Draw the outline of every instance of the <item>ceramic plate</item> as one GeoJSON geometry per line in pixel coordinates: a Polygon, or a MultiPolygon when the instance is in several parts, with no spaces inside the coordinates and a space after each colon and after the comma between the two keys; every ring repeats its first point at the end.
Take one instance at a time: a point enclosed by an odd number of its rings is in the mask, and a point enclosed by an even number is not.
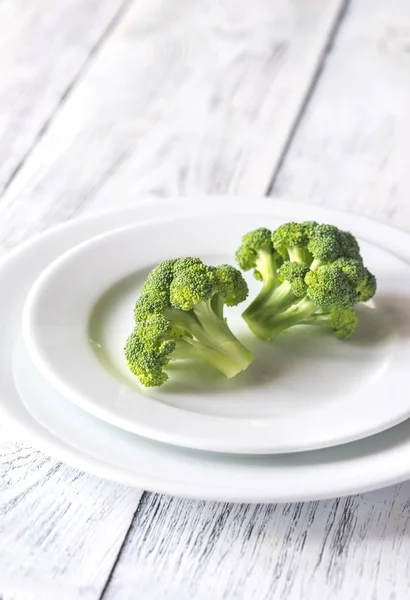
{"type": "MultiPolygon", "coordinates": [[[[164,259],[181,256],[200,256],[206,263],[216,264],[234,261],[234,253],[244,232],[262,225],[274,228],[287,219],[276,204],[259,213],[238,214],[234,208],[230,215],[211,214],[136,225],[105,234],[83,244],[59,258],[40,277],[30,292],[24,311],[23,329],[26,343],[35,365],[54,388],[81,408],[113,425],[148,438],[180,446],[211,451],[247,454],[285,453],[323,448],[363,438],[393,426],[410,415],[410,399],[402,391],[409,385],[410,341],[410,302],[403,300],[410,297],[410,268],[406,262],[380,246],[377,235],[368,223],[359,224],[354,217],[346,217],[344,226],[360,237],[365,262],[378,278],[378,292],[374,302],[359,309],[360,322],[357,332],[350,340],[340,341],[328,333],[300,327],[268,344],[252,337],[241,317],[241,307],[229,310],[227,316],[234,332],[255,354],[256,360],[247,371],[229,381],[201,365],[187,369],[179,365],[170,369],[170,380],[161,388],[143,389],[126,368],[123,350],[126,338],[133,328],[133,308],[140,287],[150,269],[164,259]]],[[[249,275],[250,296],[257,294],[260,284],[249,275]]],[[[299,218],[299,208],[289,216],[293,221],[299,218]]]]}
{"type": "MultiPolygon", "coordinates": [[[[166,204],[155,204],[121,212],[89,217],[57,228],[17,249],[0,266],[0,285],[3,292],[0,297],[0,409],[3,417],[18,430],[25,440],[56,458],[81,469],[117,482],[153,491],[201,499],[253,502],[282,502],[328,498],[362,492],[394,484],[410,477],[410,421],[369,439],[331,449],[284,456],[244,457],[187,451],[147,441],[100,422],[65,400],[42,379],[27,359],[24,347],[17,345],[15,353],[15,380],[13,376],[13,348],[21,333],[22,310],[27,291],[47,264],[70,248],[94,235],[131,222],[186,211],[188,203],[167,199],[166,204]],[[16,386],[17,381],[24,400],[24,404],[16,386]]],[[[408,235],[372,222],[370,226],[378,237],[380,245],[392,252],[401,252],[403,245],[407,247],[406,260],[410,261],[410,241],[408,235]]],[[[302,220],[309,217],[343,223],[347,216],[301,205],[298,209],[302,220]]],[[[269,200],[259,202],[250,198],[245,201],[223,199],[207,200],[207,205],[218,204],[222,213],[231,211],[233,205],[248,210],[249,201],[264,208],[272,206],[269,200]]],[[[296,206],[275,202],[273,206],[284,216],[296,206]]],[[[369,221],[358,220],[362,225],[369,226],[369,221]]],[[[189,203],[191,213],[193,202],[192,198],[189,203]]]]}

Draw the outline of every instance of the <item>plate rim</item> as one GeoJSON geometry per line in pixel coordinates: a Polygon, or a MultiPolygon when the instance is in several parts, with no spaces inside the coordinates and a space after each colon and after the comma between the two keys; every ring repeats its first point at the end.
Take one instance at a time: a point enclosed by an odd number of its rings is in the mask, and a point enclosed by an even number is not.
{"type": "MultiPolygon", "coordinates": [[[[231,493],[228,497],[222,497],[216,494],[202,494],[190,489],[188,483],[181,487],[166,485],[161,481],[156,484],[145,482],[140,477],[137,481],[135,475],[128,479],[124,471],[97,460],[85,452],[72,445],[67,444],[40,425],[20,405],[20,411],[12,404],[7,405],[4,389],[0,396],[0,410],[14,428],[25,433],[37,446],[56,458],[83,470],[116,482],[137,487],[143,487],[151,491],[199,499],[222,500],[241,502],[283,502],[325,499],[357,493],[362,493],[396,484],[406,480],[410,475],[409,460],[402,460],[400,467],[396,464],[396,469],[383,476],[377,466],[373,465],[374,475],[371,482],[364,485],[362,481],[358,482],[344,481],[337,488],[317,490],[309,495],[299,494],[289,497],[280,496],[274,491],[268,491],[260,497],[254,499],[250,494],[239,496],[231,493]],[[24,415],[29,418],[29,424],[24,419],[24,415]]],[[[146,205],[123,209],[119,211],[111,210],[57,226],[44,233],[36,236],[10,252],[0,260],[0,276],[4,275],[3,270],[11,263],[44,239],[48,240],[64,229],[68,229],[74,238],[77,230],[85,223],[98,221],[100,226],[107,216],[107,228],[112,224],[113,216],[124,215],[131,215],[135,218],[141,218],[140,212],[146,205]]],[[[410,237],[407,233],[374,221],[383,231],[389,231],[399,238],[410,241],[410,237]]],[[[398,450],[400,455],[407,452],[406,459],[410,457],[410,441],[401,444],[398,450]]],[[[376,462],[381,455],[387,453],[388,449],[381,451],[371,458],[376,462]]],[[[152,201],[148,209],[158,208],[164,204],[152,201]]],[[[305,208],[305,204],[292,203],[305,208]]],[[[327,214],[341,211],[330,211],[326,209],[327,214]]],[[[185,203],[178,199],[180,207],[185,203]]]]}
{"type": "MultiPolygon", "coordinates": [[[[55,277],[69,264],[75,263],[91,251],[110,244],[111,249],[123,243],[124,236],[136,236],[141,231],[164,227],[176,222],[183,226],[184,222],[195,222],[203,216],[213,218],[212,208],[194,215],[173,215],[162,218],[153,218],[105,232],[88,239],[60,255],[43,271],[29,291],[23,311],[23,336],[31,358],[39,371],[52,387],[83,410],[110,424],[149,439],[181,447],[205,451],[240,454],[280,454],[311,451],[349,443],[380,433],[406,420],[410,415],[410,406],[399,406],[393,414],[387,413],[381,418],[384,402],[380,398],[373,416],[373,421],[359,427],[353,423],[351,429],[347,426],[341,431],[333,431],[330,437],[327,424],[313,437],[309,436],[309,429],[302,441],[289,443],[281,437],[275,438],[275,429],[282,429],[284,421],[289,421],[289,428],[304,431],[300,426],[307,413],[281,417],[279,424],[277,417],[263,417],[266,427],[255,427],[251,424],[260,417],[249,417],[247,426],[235,418],[200,414],[158,402],[153,403],[142,394],[140,398],[141,419],[132,421],[130,416],[110,408],[109,403],[101,404],[70,382],[68,376],[61,376],[33,333],[33,313],[55,277]],[[167,416],[171,419],[175,416],[177,420],[176,427],[167,429],[167,416]],[[181,411],[179,421],[175,411],[181,411]]],[[[281,218],[281,208],[271,204],[265,207],[266,218],[281,218]]],[[[373,233],[366,240],[374,247],[391,254],[384,246],[379,244],[373,233]]],[[[247,205],[244,213],[234,213],[239,217],[259,216],[252,206],[247,205]]],[[[342,423],[345,407],[336,408],[333,416],[329,414],[330,420],[340,418],[342,423]]],[[[326,407],[315,407],[311,414],[323,416],[323,410],[328,411],[326,407]]],[[[402,258],[393,255],[410,269],[409,263],[402,258]]],[[[367,225],[366,220],[357,226],[359,230],[367,225]]],[[[355,215],[348,215],[355,226],[355,215]]],[[[112,378],[105,375],[108,385],[112,378]]],[[[90,358],[93,351],[88,347],[90,358]]],[[[101,373],[104,367],[98,364],[101,373]]]]}

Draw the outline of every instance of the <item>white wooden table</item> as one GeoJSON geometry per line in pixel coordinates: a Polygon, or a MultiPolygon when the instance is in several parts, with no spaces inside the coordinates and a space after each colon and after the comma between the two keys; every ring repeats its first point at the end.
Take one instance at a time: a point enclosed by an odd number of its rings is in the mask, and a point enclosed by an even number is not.
{"type": "MultiPolygon", "coordinates": [[[[410,231],[410,1],[402,0],[96,0],[0,0],[0,243],[2,252],[50,226],[88,212],[142,202],[158,196],[212,194],[243,195],[258,194],[332,206],[364,214],[410,231]]],[[[291,505],[245,506],[186,501],[129,489],[77,471],[39,453],[3,424],[0,428],[0,600],[357,600],[402,600],[410,596],[410,484],[347,499],[291,505]]]]}

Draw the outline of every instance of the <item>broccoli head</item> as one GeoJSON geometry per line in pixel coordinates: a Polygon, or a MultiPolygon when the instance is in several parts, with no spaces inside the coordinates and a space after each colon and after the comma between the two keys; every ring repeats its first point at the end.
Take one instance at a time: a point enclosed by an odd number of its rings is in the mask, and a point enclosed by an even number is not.
{"type": "Polygon", "coordinates": [[[283,259],[294,262],[298,262],[308,264],[312,261],[312,257],[308,249],[308,245],[314,230],[318,226],[315,221],[298,223],[292,222],[281,225],[273,232],[272,237],[273,246],[283,259]]]}
{"type": "Polygon", "coordinates": [[[357,241],[353,235],[349,232],[343,231],[332,225],[323,224],[317,226],[312,233],[307,247],[313,258],[310,269],[314,269],[323,264],[327,264],[339,259],[352,259],[361,260],[360,253],[360,249],[357,241]]]}
{"type": "MultiPolygon", "coordinates": [[[[334,226],[310,221],[299,223],[285,223],[271,233],[272,246],[270,250],[276,272],[268,275],[269,287],[264,277],[262,289],[245,310],[243,316],[252,332],[259,337],[266,340],[274,338],[280,332],[298,324],[317,324],[330,326],[338,338],[345,339],[354,332],[358,319],[353,307],[360,302],[371,300],[376,291],[376,279],[364,265],[357,240],[351,233],[341,230],[334,226]]],[[[245,235],[236,256],[240,267],[246,270],[243,261],[238,259],[243,253],[244,240],[252,238],[254,232],[245,235]]]]}
{"type": "Polygon", "coordinates": [[[134,310],[135,326],[125,345],[125,357],[128,368],[139,380],[141,384],[147,387],[160,386],[168,380],[166,368],[171,361],[189,359],[200,359],[213,366],[229,378],[246,369],[253,360],[251,352],[241,344],[231,331],[224,316],[224,305],[234,306],[245,300],[248,295],[248,287],[240,271],[229,265],[207,266],[200,259],[188,257],[174,260],[165,261],[152,270],[144,284],[134,310]]]}

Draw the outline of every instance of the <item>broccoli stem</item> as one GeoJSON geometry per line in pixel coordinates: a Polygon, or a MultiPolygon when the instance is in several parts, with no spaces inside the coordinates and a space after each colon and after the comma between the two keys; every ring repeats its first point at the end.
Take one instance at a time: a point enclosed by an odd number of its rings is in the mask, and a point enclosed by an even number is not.
{"type": "Polygon", "coordinates": [[[212,298],[211,302],[212,306],[213,309],[217,316],[222,319],[224,318],[224,313],[225,299],[218,293],[216,293],[212,298]]]}
{"type": "Polygon", "coordinates": [[[282,312],[288,308],[297,301],[292,291],[292,285],[287,281],[285,281],[272,290],[269,296],[266,297],[264,303],[258,303],[255,307],[254,303],[251,303],[244,312],[242,316],[246,321],[251,320],[258,320],[258,315],[267,313],[274,314],[282,312]]]}
{"type": "Polygon", "coordinates": [[[193,311],[202,328],[201,340],[196,336],[198,340],[203,342],[205,346],[221,352],[227,355],[233,359],[238,367],[237,373],[249,366],[253,359],[253,355],[237,338],[230,329],[225,318],[221,318],[214,310],[212,301],[203,301],[197,304],[193,311]]]}
{"type": "Polygon", "coordinates": [[[204,345],[190,338],[176,341],[176,347],[171,356],[171,360],[196,360],[198,359],[205,362],[216,369],[228,378],[232,378],[247,368],[252,360],[249,356],[244,356],[243,350],[233,343],[230,346],[223,349],[204,345]]]}
{"type": "Polygon", "coordinates": [[[315,314],[304,320],[302,324],[311,325],[316,325],[321,326],[319,325],[329,326],[331,323],[331,315],[327,313],[323,313],[319,314],[315,314]]]}
{"type": "Polygon", "coordinates": [[[331,319],[331,315],[327,313],[321,314],[316,314],[316,313],[301,321],[299,325],[313,326],[319,328],[328,328],[333,329],[332,321],[331,319]]]}
{"type": "Polygon", "coordinates": [[[313,271],[317,270],[323,263],[322,261],[318,259],[314,259],[311,264],[310,266],[310,270],[313,271]]]}
{"type": "Polygon", "coordinates": [[[172,308],[168,308],[164,311],[167,318],[172,322],[174,326],[183,331],[186,331],[201,341],[203,337],[203,330],[200,324],[192,312],[172,308]]]}
{"type": "Polygon", "coordinates": [[[281,332],[295,325],[300,324],[310,318],[315,312],[317,307],[312,301],[307,298],[303,299],[293,304],[285,310],[274,312],[270,306],[269,309],[260,311],[257,313],[250,314],[245,311],[243,316],[249,327],[254,334],[261,339],[268,340],[274,338],[281,332]]]}
{"type": "Polygon", "coordinates": [[[278,311],[282,311],[286,309],[293,304],[296,300],[295,296],[292,291],[292,287],[289,281],[285,281],[278,286],[278,287],[274,289],[270,296],[265,303],[262,308],[263,310],[278,311]]]}
{"type": "Polygon", "coordinates": [[[357,326],[358,320],[357,314],[353,311],[346,310],[344,311],[337,311],[333,313],[326,313],[318,314],[316,313],[301,323],[305,325],[320,327],[327,327],[332,329],[335,336],[340,339],[348,339],[355,331],[357,326]]]}
{"type": "MultiPolygon", "coordinates": [[[[225,319],[220,317],[214,310],[212,300],[199,302],[191,313],[173,309],[167,310],[167,315],[176,326],[189,332],[195,339],[184,337],[176,342],[176,348],[172,354],[172,359],[194,359],[200,358],[220,371],[228,378],[233,377],[248,367],[254,359],[252,354],[236,337],[229,328],[225,319]]],[[[220,310],[219,302],[216,309],[220,310]]]]}
{"type": "Polygon", "coordinates": [[[277,271],[277,265],[274,255],[264,251],[259,251],[258,256],[255,262],[255,272],[260,274],[263,282],[261,290],[248,307],[251,312],[260,310],[271,295],[279,283],[277,271]]]}
{"type": "Polygon", "coordinates": [[[308,265],[312,262],[312,257],[306,248],[294,247],[287,248],[289,259],[292,262],[302,263],[308,265]]]}

